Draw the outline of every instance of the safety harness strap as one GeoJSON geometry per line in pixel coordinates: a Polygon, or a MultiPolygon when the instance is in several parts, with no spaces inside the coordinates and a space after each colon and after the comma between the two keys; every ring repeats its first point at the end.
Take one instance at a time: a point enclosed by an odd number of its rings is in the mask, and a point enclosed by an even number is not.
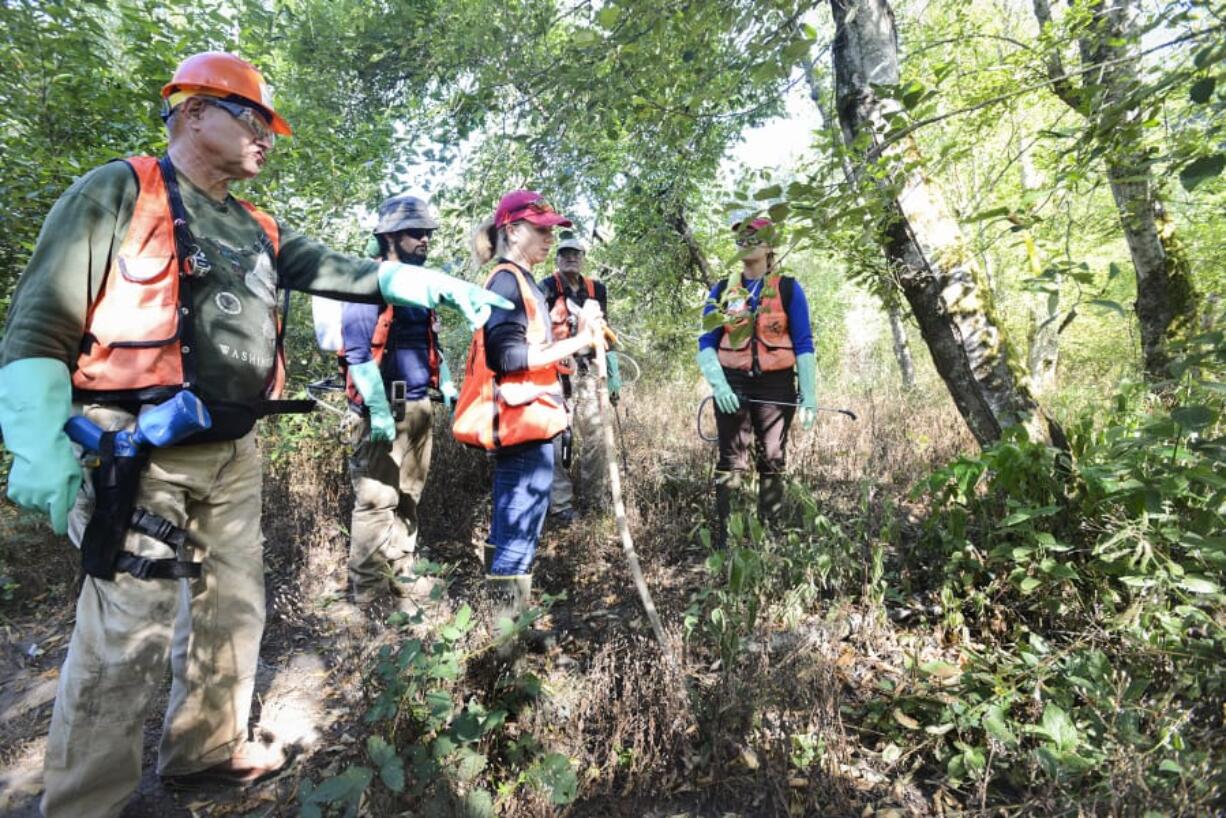
{"type": "MultiPolygon", "coordinates": [[[[163,579],[198,578],[201,574],[201,563],[175,558],[152,559],[121,550],[115,563],[116,570],[126,572],[138,579],[163,579]]],[[[186,542],[186,531],[161,516],[141,508],[134,508],[129,524],[131,529],[168,545],[180,553],[186,542]]]]}
{"type": "Polygon", "coordinates": [[[185,578],[193,579],[201,576],[201,564],[189,561],[181,561],[175,558],[151,559],[125,551],[120,553],[116,563],[116,569],[127,573],[138,579],[145,580],[157,579],[174,580],[185,578]]]}

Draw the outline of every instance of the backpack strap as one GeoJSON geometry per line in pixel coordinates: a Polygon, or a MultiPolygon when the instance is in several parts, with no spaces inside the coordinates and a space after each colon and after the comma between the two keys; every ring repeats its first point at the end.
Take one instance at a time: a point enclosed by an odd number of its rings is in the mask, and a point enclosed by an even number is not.
{"type": "Polygon", "coordinates": [[[783,309],[785,313],[790,313],[790,307],[795,289],[798,285],[795,279],[789,276],[780,276],[779,287],[779,293],[783,309]]]}

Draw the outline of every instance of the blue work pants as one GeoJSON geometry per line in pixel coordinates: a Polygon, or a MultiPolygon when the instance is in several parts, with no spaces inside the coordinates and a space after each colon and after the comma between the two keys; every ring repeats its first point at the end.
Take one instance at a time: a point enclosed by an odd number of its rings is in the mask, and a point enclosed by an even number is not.
{"type": "Polygon", "coordinates": [[[554,448],[551,440],[518,445],[495,453],[493,496],[493,512],[490,534],[486,542],[496,549],[488,573],[497,576],[530,575],[541,532],[548,508],[553,475],[554,448]]]}

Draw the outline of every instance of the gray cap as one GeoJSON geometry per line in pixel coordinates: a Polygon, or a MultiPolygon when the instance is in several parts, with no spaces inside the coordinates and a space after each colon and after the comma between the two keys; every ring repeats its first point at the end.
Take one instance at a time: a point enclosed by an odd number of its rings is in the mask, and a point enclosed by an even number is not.
{"type": "Polygon", "coordinates": [[[401,195],[389,198],[381,204],[378,211],[379,221],[372,233],[379,234],[393,233],[411,228],[438,229],[439,225],[429,204],[423,199],[409,195],[401,195]]]}
{"type": "Polygon", "coordinates": [[[588,249],[586,243],[575,233],[571,231],[563,231],[560,235],[560,240],[556,249],[557,252],[567,249],[577,250],[585,254],[588,249]]]}

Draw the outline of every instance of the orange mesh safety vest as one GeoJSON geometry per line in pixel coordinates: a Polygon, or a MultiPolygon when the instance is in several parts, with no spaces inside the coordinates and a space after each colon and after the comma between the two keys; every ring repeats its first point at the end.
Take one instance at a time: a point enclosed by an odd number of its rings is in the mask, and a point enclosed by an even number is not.
{"type": "MultiPolygon", "coordinates": [[[[146,155],[125,159],[137,176],[139,191],[128,231],[112,263],[102,287],[87,314],[82,347],[72,379],[74,389],[92,393],[106,393],[109,400],[152,400],[195,385],[185,381],[183,358],[192,352],[182,341],[181,321],[190,320],[189,306],[180,303],[180,271],[168,194],[158,159],[146,155]]],[[[278,341],[274,367],[270,375],[265,396],[276,398],[285,383],[285,363],[278,315],[278,341]]],[[[248,202],[239,200],[269,237],[275,255],[279,248],[279,230],[275,220],[248,202]]]]}
{"type": "Polygon", "coordinates": [[[781,275],[775,274],[765,278],[756,316],[749,315],[748,292],[743,294],[744,300],[733,313],[733,321],[726,327],[719,344],[718,357],[722,366],[729,369],[766,372],[783,370],[795,367],[796,359],[788,324],[788,318],[781,293],[781,275]],[[751,331],[742,338],[738,344],[733,345],[731,335],[747,325],[752,317],[753,323],[751,331]]]}
{"type": "MultiPolygon", "coordinates": [[[[371,358],[380,367],[387,349],[387,343],[394,317],[394,307],[389,305],[380,313],[375,325],[370,342],[371,358]]],[[[438,315],[432,310],[428,310],[427,322],[428,364],[430,375],[428,386],[432,388],[439,388],[439,362],[440,358],[437,345],[437,337],[440,329],[438,315]]],[[[346,381],[346,393],[350,402],[357,406],[364,405],[364,400],[349,372],[349,368],[344,348],[337,351],[339,359],[338,363],[346,381]]]]}
{"type": "MultiPolygon", "coordinates": [[[[550,314],[553,336],[554,341],[562,340],[571,337],[570,320],[570,313],[566,303],[566,288],[559,272],[555,270],[553,274],[557,295],[551,307],[550,314]]],[[[588,298],[595,299],[596,295],[594,280],[584,276],[579,276],[587,292],[588,298]]],[[[558,363],[559,374],[568,375],[574,373],[570,364],[573,359],[569,358],[558,363]]]]}
{"type": "MultiPolygon", "coordinates": [[[[549,440],[566,429],[568,421],[556,365],[510,373],[497,374],[488,367],[486,359],[484,328],[475,331],[468,353],[464,379],[457,402],[452,430],[456,441],[489,451],[528,442],[549,440]]],[[[516,276],[528,323],[526,334],[528,345],[536,347],[545,345],[549,340],[547,320],[538,310],[535,298],[523,273],[513,264],[502,264],[495,268],[486,282],[486,288],[498,272],[508,269],[516,276]]]]}

